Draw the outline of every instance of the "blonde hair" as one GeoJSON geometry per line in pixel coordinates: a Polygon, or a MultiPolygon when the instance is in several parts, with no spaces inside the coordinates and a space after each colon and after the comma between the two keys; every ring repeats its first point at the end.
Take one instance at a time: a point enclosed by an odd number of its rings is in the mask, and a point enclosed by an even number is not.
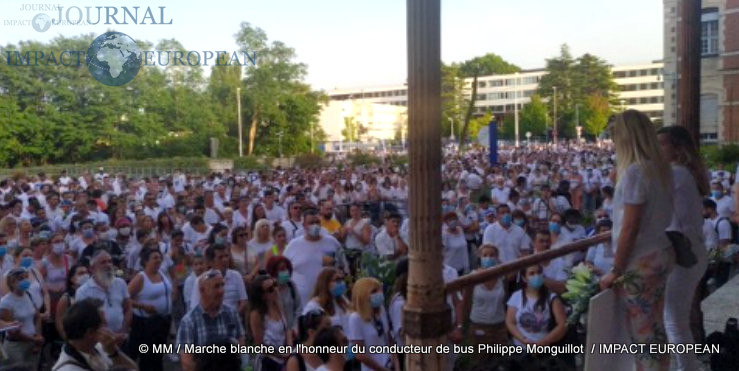
{"type": "Polygon", "coordinates": [[[259,219],[255,224],[254,228],[252,232],[252,240],[256,242],[258,242],[258,232],[260,228],[261,228],[265,225],[267,225],[269,229],[268,235],[268,239],[271,239],[272,233],[272,226],[271,222],[267,219],[259,219]]]}
{"type": "Polygon", "coordinates": [[[662,186],[664,192],[672,192],[672,174],[670,165],[664,159],[659,148],[655,126],[647,116],[638,110],[629,109],[612,117],[612,134],[617,160],[617,182],[625,174],[630,165],[637,164],[642,170],[643,176],[658,181],[662,186]]]}
{"type": "Polygon", "coordinates": [[[381,284],[376,278],[367,277],[357,280],[352,289],[352,304],[354,309],[364,321],[372,321],[374,311],[370,302],[370,296],[373,291],[378,288],[382,288],[381,284]]]}

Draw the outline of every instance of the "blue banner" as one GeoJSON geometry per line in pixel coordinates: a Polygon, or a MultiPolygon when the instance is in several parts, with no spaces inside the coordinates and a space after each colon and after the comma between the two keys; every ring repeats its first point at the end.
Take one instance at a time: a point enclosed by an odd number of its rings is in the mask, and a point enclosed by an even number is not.
{"type": "Polygon", "coordinates": [[[497,122],[494,117],[489,124],[489,158],[491,165],[497,165],[498,161],[498,143],[497,122]]]}

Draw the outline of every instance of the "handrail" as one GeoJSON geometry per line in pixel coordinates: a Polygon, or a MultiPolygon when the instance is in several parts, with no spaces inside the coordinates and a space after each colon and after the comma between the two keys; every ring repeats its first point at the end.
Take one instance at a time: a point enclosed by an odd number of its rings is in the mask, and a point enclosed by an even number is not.
{"type": "Polygon", "coordinates": [[[517,260],[486,269],[463,276],[453,281],[449,282],[445,285],[445,291],[448,293],[459,291],[464,289],[507,274],[518,271],[527,267],[570,254],[577,251],[584,250],[593,245],[611,240],[611,232],[606,232],[589,238],[576,241],[547,251],[526,256],[517,260]]]}

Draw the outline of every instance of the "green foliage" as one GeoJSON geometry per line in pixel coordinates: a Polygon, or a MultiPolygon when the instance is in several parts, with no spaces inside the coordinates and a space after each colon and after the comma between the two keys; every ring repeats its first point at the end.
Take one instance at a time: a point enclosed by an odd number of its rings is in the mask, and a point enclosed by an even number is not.
{"type": "Polygon", "coordinates": [[[404,167],[408,166],[408,159],[409,161],[408,155],[390,154],[385,159],[386,163],[390,166],[395,167],[404,167]]]}
{"type": "Polygon", "coordinates": [[[344,138],[344,140],[351,143],[356,141],[358,137],[359,124],[355,122],[353,117],[345,117],[345,128],[340,132],[344,138]]]}
{"type": "Polygon", "coordinates": [[[347,162],[353,166],[374,165],[378,165],[382,163],[382,159],[379,157],[372,154],[365,152],[357,151],[348,154],[346,158],[347,162]]]}
{"type": "Polygon", "coordinates": [[[592,94],[586,97],[585,106],[580,109],[580,121],[582,124],[584,132],[593,136],[598,136],[606,129],[608,120],[612,113],[609,103],[606,97],[598,94],[592,94]]]}
{"type": "Polygon", "coordinates": [[[296,157],[295,158],[294,165],[299,167],[302,169],[315,169],[324,166],[324,159],[320,155],[307,153],[308,154],[302,154],[296,157]]]}
{"type": "Polygon", "coordinates": [[[246,156],[242,157],[237,157],[233,159],[233,167],[234,171],[240,171],[242,170],[247,171],[252,170],[259,171],[268,169],[269,167],[266,163],[269,159],[260,158],[253,156],[246,156]]]}
{"type": "MultiPolygon", "coordinates": [[[[222,143],[219,154],[225,157],[234,157],[238,154],[237,88],[241,87],[241,106],[246,138],[250,137],[250,123],[255,122],[259,128],[252,134],[254,154],[276,156],[282,153],[287,156],[311,151],[311,132],[314,144],[320,142],[325,135],[316,125],[320,108],[319,103],[327,99],[323,94],[312,90],[304,83],[305,65],[294,62],[294,51],[277,40],[267,44],[264,32],[242,23],[242,28],[235,38],[241,50],[257,51],[257,66],[222,65],[213,67],[209,78],[205,79],[202,67],[168,65],[164,67],[142,66],[136,78],[125,86],[113,87],[101,84],[91,77],[84,62],[65,66],[43,59],[33,66],[17,65],[17,58],[8,62],[8,56],[38,50],[57,55],[66,50],[87,50],[95,35],[90,34],[73,37],[58,37],[46,43],[30,42],[0,46],[0,167],[24,166],[117,159],[136,159],[207,156],[209,152],[209,138],[217,138],[222,143]]],[[[146,41],[138,41],[142,50],[187,50],[177,39],[159,41],[156,46],[146,41]]]]}
{"type": "Polygon", "coordinates": [[[361,262],[363,269],[357,272],[357,279],[365,277],[373,277],[380,281],[383,285],[386,295],[388,294],[394,283],[395,279],[395,271],[396,263],[388,260],[383,257],[380,257],[372,253],[364,252],[361,258],[361,262]]]}
{"type": "Polygon", "coordinates": [[[449,137],[452,129],[452,125],[454,125],[454,133],[455,137],[459,137],[459,132],[462,126],[463,114],[464,110],[468,104],[464,96],[464,81],[461,77],[458,67],[454,65],[449,66],[442,63],[442,90],[441,94],[442,102],[442,108],[441,129],[443,137],[449,137]]]}
{"type": "MultiPolygon", "coordinates": [[[[604,60],[589,54],[585,54],[575,60],[572,56],[568,47],[565,43],[561,48],[559,56],[547,60],[547,73],[540,82],[538,92],[548,103],[549,112],[553,112],[554,101],[553,95],[556,86],[557,117],[552,119],[557,125],[559,136],[566,138],[574,138],[576,134],[576,107],[579,106],[581,110],[585,109],[589,119],[590,130],[598,131],[602,125],[602,115],[608,116],[611,112],[616,98],[615,93],[618,89],[611,72],[610,67],[604,60]]],[[[584,122],[581,115],[580,122],[584,122]]]]}
{"type": "Polygon", "coordinates": [[[501,57],[493,53],[489,53],[482,56],[476,57],[458,64],[460,76],[464,77],[468,77],[498,74],[508,74],[518,72],[522,69],[519,67],[506,61],[501,57]]]}
{"type": "Polygon", "coordinates": [[[549,121],[549,111],[546,104],[542,100],[540,95],[535,94],[531,97],[531,101],[522,107],[520,114],[521,132],[523,136],[527,132],[531,132],[534,137],[546,135],[547,125],[549,121]]]}
{"type": "Polygon", "coordinates": [[[703,145],[700,147],[700,151],[703,156],[707,167],[712,168],[717,168],[719,164],[724,166],[731,171],[739,159],[739,144],[735,143],[725,144],[720,146],[716,145],[703,145]]]}

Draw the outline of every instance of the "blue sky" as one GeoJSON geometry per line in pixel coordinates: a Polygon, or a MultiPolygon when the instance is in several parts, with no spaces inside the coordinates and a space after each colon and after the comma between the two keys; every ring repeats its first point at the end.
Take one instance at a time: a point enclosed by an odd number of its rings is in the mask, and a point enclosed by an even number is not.
{"type": "MultiPolygon", "coordinates": [[[[59,35],[72,36],[87,33],[99,34],[111,29],[125,33],[134,38],[155,42],[161,39],[175,38],[189,50],[235,50],[234,34],[243,20],[263,29],[271,40],[279,40],[294,48],[300,61],[308,65],[307,82],[320,89],[404,83],[406,74],[405,0],[312,0],[282,0],[264,1],[244,0],[182,1],[160,0],[96,0],[1,0],[0,5],[0,44],[16,43],[22,40],[48,41],[59,35]],[[40,11],[20,10],[24,4],[58,4],[66,9],[73,6],[131,6],[151,7],[158,19],[158,6],[166,6],[165,17],[173,20],[173,25],[53,26],[43,34],[33,30],[30,25],[8,25],[5,20],[29,20],[40,11]]],[[[615,64],[641,63],[662,58],[663,11],[662,0],[442,0],[442,60],[446,62],[461,61],[491,51],[524,68],[543,67],[547,58],[558,54],[560,44],[568,43],[576,56],[589,51],[615,64]]],[[[56,19],[58,12],[45,12],[56,19]]]]}

